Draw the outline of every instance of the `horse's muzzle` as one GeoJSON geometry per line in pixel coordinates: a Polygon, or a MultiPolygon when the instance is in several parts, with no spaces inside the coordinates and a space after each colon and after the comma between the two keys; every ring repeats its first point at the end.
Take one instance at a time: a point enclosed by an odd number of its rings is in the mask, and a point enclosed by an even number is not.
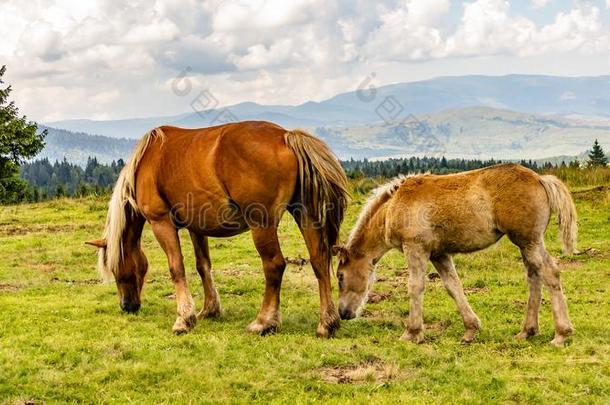
{"type": "Polygon", "coordinates": [[[355,312],[354,312],[347,308],[341,308],[339,312],[340,312],[340,316],[342,320],[349,320],[355,318],[356,316],[355,312]]]}
{"type": "Polygon", "coordinates": [[[137,313],[140,308],[140,303],[134,302],[121,302],[121,308],[124,312],[131,313],[137,313]]]}

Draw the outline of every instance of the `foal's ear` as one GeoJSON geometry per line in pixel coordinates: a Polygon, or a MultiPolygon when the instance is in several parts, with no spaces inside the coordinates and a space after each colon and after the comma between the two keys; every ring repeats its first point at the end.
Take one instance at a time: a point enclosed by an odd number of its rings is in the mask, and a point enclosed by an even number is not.
{"type": "Polygon", "coordinates": [[[86,241],[85,244],[93,246],[97,248],[105,248],[107,247],[107,243],[106,239],[96,239],[98,240],[94,240],[86,241]]]}

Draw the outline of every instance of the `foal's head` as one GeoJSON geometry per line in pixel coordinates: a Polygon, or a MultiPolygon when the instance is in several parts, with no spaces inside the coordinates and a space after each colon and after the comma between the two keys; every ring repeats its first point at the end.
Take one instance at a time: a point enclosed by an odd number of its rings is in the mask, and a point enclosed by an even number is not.
{"type": "Polygon", "coordinates": [[[138,243],[136,245],[129,243],[129,237],[124,242],[122,247],[117,247],[109,246],[107,240],[103,239],[86,242],[88,244],[98,248],[98,268],[104,279],[109,280],[113,277],[117,286],[120,306],[123,311],[130,313],[134,313],[138,311],[141,305],[141,293],[146,273],[148,269],[148,262],[138,243]]]}
{"type": "Polygon", "coordinates": [[[358,316],[366,303],[368,296],[369,290],[375,279],[375,265],[374,260],[370,257],[356,252],[352,252],[347,248],[343,246],[333,246],[333,255],[338,256],[339,264],[337,274],[339,289],[339,312],[342,319],[352,319],[358,316]]]}

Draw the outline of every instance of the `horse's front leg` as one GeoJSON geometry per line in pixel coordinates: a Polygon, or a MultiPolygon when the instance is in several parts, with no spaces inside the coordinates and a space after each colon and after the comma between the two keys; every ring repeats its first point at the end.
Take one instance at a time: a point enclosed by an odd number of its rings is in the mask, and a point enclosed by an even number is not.
{"type": "Polygon", "coordinates": [[[177,318],[172,329],[175,334],[179,334],[186,333],[194,327],[197,319],[196,317],[194,301],[188,289],[179,238],[178,231],[169,219],[165,221],[151,221],[152,229],[155,236],[167,256],[171,276],[174,283],[177,303],[177,318]]]}
{"type": "Polygon", "coordinates": [[[281,326],[280,301],[280,292],[283,274],[286,266],[285,260],[280,249],[277,233],[277,228],[275,226],[264,228],[252,228],[252,234],[254,243],[262,261],[265,278],[265,291],[262,306],[259,313],[254,321],[247,328],[248,332],[264,335],[265,334],[274,332],[281,326]]]}
{"type": "Polygon", "coordinates": [[[408,263],[409,275],[409,291],[410,303],[409,318],[407,328],[400,340],[418,343],[423,342],[424,338],[423,309],[423,299],[425,287],[425,276],[426,264],[430,255],[425,253],[418,245],[408,245],[404,244],[403,249],[408,263]]]}
{"type": "Polygon", "coordinates": [[[480,321],[470,306],[464,293],[463,287],[455,268],[452,258],[448,255],[443,255],[432,258],[432,262],[437,270],[448,293],[454,300],[463,319],[465,330],[463,338],[463,343],[469,343],[473,342],[480,327],[480,321]]]}

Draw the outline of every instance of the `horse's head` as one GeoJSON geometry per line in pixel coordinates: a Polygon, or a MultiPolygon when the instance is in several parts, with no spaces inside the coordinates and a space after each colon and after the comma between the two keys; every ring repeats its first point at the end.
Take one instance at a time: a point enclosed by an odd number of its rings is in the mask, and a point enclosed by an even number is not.
{"type": "Polygon", "coordinates": [[[343,246],[334,246],[332,251],[333,255],[338,257],[339,264],[337,274],[339,289],[339,312],[342,319],[352,319],[358,316],[367,301],[369,290],[375,279],[375,267],[372,259],[362,254],[352,252],[347,248],[343,246]]]}
{"type": "Polygon", "coordinates": [[[134,313],[139,310],[141,303],[141,292],[148,266],[148,261],[138,245],[130,249],[125,244],[123,247],[123,252],[109,247],[106,239],[87,241],[86,243],[98,248],[98,269],[104,278],[108,280],[113,277],[116,283],[119,297],[120,306],[123,311],[130,313],[134,313]]]}

